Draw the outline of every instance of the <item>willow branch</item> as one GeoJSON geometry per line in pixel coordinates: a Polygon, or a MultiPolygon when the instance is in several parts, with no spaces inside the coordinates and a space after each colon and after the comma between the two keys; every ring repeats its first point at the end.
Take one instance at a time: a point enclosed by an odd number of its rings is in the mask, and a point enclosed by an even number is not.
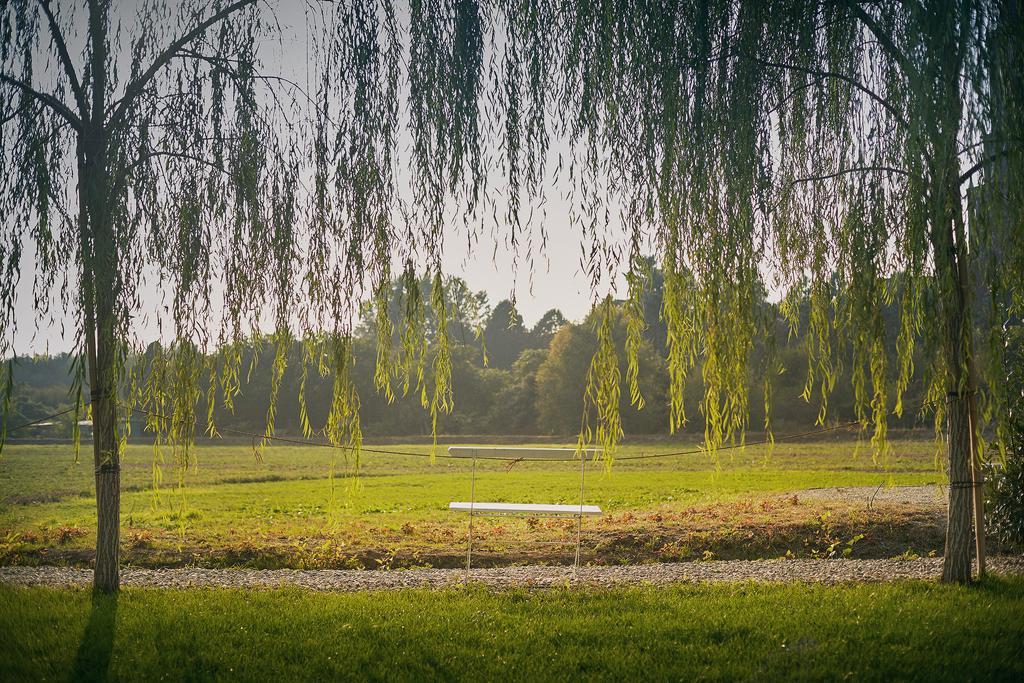
{"type": "Polygon", "coordinates": [[[891,37],[886,33],[878,22],[861,7],[859,3],[854,0],[847,0],[846,4],[857,19],[862,22],[892,59],[896,61],[908,79],[915,78],[916,70],[901,50],[896,46],[891,37]]]}
{"type": "Polygon", "coordinates": [[[1018,150],[1014,150],[1009,148],[1005,148],[984,157],[962,174],[959,178],[959,184],[963,184],[969,180],[974,174],[981,170],[986,166],[991,163],[1018,150]]]}
{"type": "MultiPolygon", "coordinates": [[[[235,65],[244,65],[250,68],[254,68],[254,64],[246,61],[220,56],[208,55],[191,50],[183,49],[174,55],[174,58],[187,59],[193,59],[206,62],[236,82],[242,79],[235,65]]],[[[254,80],[279,82],[296,91],[313,107],[315,111],[332,124],[337,125],[326,109],[322,108],[318,102],[308,93],[304,87],[295,81],[286,77],[278,75],[261,73],[255,71],[251,76],[254,80]]]]}
{"type": "Polygon", "coordinates": [[[21,105],[2,118],[0,118],[0,127],[15,119],[16,118],[29,108],[29,104],[30,103],[26,102],[21,105]]]}
{"type": "Polygon", "coordinates": [[[88,108],[86,104],[85,94],[77,75],[62,33],[50,6],[50,0],[39,0],[40,5],[47,18],[51,35],[57,50],[60,60],[69,79],[72,90],[79,108],[79,114],[84,120],[88,115],[88,108]]]}
{"type": "Polygon", "coordinates": [[[202,165],[214,170],[231,179],[237,179],[237,175],[224,167],[198,156],[184,152],[180,152],[165,150],[154,150],[139,157],[131,163],[124,166],[118,174],[115,184],[115,194],[120,191],[122,182],[128,177],[132,170],[157,157],[163,157],[177,159],[202,165]]]}
{"type": "Polygon", "coordinates": [[[123,116],[126,110],[143,91],[159,71],[170,62],[183,47],[201,35],[209,28],[235,12],[255,3],[258,0],[237,0],[196,25],[193,29],[171,43],[166,49],[161,52],[148,69],[126,87],[124,94],[114,106],[114,110],[111,116],[111,124],[116,125],[123,116]]]}
{"type": "Polygon", "coordinates": [[[825,71],[809,68],[794,64],[781,63],[752,58],[755,63],[766,67],[797,71],[821,78],[835,79],[846,83],[857,90],[863,93],[886,109],[895,118],[906,127],[908,122],[893,104],[857,80],[839,72],[825,71]]]}
{"type": "Polygon", "coordinates": [[[210,161],[186,152],[180,152],[165,150],[154,150],[138,158],[135,162],[128,166],[129,169],[136,167],[155,157],[166,157],[179,159],[193,162],[204,165],[210,168],[229,176],[234,176],[232,172],[210,161]]]}
{"type": "Polygon", "coordinates": [[[57,98],[51,94],[39,92],[26,83],[0,72],[0,82],[6,83],[20,90],[51,109],[63,118],[75,128],[79,133],[82,129],[82,121],[70,108],[57,98]]]}
{"type": "Polygon", "coordinates": [[[861,172],[876,172],[891,173],[906,176],[910,175],[907,171],[893,167],[875,165],[873,166],[856,167],[837,170],[832,173],[822,175],[797,178],[790,182],[790,187],[803,183],[833,179],[847,174],[861,172]]]}
{"type": "Polygon", "coordinates": [[[985,137],[985,138],[968,145],[963,146],[958,150],[957,155],[960,156],[965,154],[976,148],[987,145],[1013,143],[1017,143],[1024,142],[1024,138],[1012,137],[1000,137],[996,138],[990,137],[985,137]]]}

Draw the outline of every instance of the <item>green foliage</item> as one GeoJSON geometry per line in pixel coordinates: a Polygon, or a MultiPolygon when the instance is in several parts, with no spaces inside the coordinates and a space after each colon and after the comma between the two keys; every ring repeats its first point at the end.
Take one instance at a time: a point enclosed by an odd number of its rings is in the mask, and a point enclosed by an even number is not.
{"type": "Polygon", "coordinates": [[[583,449],[590,443],[597,443],[602,447],[603,455],[609,462],[614,455],[616,447],[623,434],[619,409],[621,391],[620,384],[621,375],[614,341],[612,337],[612,302],[609,296],[600,309],[600,321],[597,327],[597,349],[592,358],[586,377],[582,421],[577,449],[581,458],[585,457],[583,449]],[[592,425],[591,412],[596,413],[596,430],[592,425]]]}
{"type": "MultiPolygon", "coordinates": [[[[0,9],[0,273],[0,358],[11,356],[15,293],[28,243],[35,244],[34,305],[43,316],[53,293],[80,320],[79,344],[91,391],[119,385],[121,419],[138,407],[167,416],[150,421],[168,443],[192,438],[199,404],[205,402],[209,430],[236,403],[245,345],[259,344],[269,328],[275,343],[263,429],[272,434],[290,361],[334,377],[330,421],[316,422],[306,396],[300,399],[302,430],[358,444],[358,412],[371,398],[357,391],[353,359],[373,358],[373,388],[388,404],[412,395],[436,432],[453,405],[450,319],[457,305],[440,272],[445,226],[454,207],[470,245],[488,222],[518,262],[552,175],[571,199],[568,223],[582,233],[582,264],[596,301],[611,299],[614,276],[626,271],[625,339],[619,348],[608,302],[577,392],[586,399],[581,440],[599,439],[612,451],[628,423],[620,404],[660,406],[643,392],[643,330],[664,324],[668,417],[672,432],[687,424],[687,387],[700,376],[703,434],[710,449],[742,436],[751,423],[751,386],[763,389],[765,429],[772,427],[778,320],[763,303],[767,292],[808,294],[806,396],[818,396],[822,422],[841,375],[851,380],[853,410],[883,450],[890,412],[900,413],[915,368],[923,371],[932,400],[967,386],[976,360],[986,380],[984,417],[999,423],[1005,414],[994,353],[974,353],[975,336],[993,351],[1024,272],[1022,171],[1021,26],[1015,4],[993,0],[882,4],[789,1],[643,4],[618,12],[584,2],[414,2],[404,14],[389,0],[313,4],[308,19],[308,71],[295,78],[266,69],[281,25],[265,2],[146,4],[132,17],[115,16],[102,1],[83,7],[15,0],[0,9]],[[144,342],[131,335],[145,281],[166,293],[159,319],[169,339],[149,370],[133,364],[144,342]],[[355,354],[362,304],[368,298],[376,343],[374,354],[355,354]],[[651,245],[664,280],[650,285],[642,245],[651,245]],[[401,264],[400,319],[389,315],[395,265],[401,264]],[[64,41],[76,25],[89,28],[84,48],[64,41]],[[661,293],[661,321],[653,321],[648,291],[661,293]],[[899,322],[891,330],[880,313],[896,301],[899,322]],[[974,282],[988,315],[971,315],[974,282]],[[919,342],[929,363],[915,366],[919,342]],[[965,207],[968,187],[980,201],[965,207]],[[294,339],[311,350],[292,354],[294,339]]],[[[511,367],[524,333],[496,348],[495,367],[511,367]]],[[[176,460],[189,462],[187,443],[176,460]]]]}
{"type": "Polygon", "coordinates": [[[1009,450],[1004,464],[995,464],[988,469],[989,480],[988,484],[987,509],[991,533],[1008,548],[1024,548],[1024,456],[1020,444],[1015,440],[1009,450]]]}
{"type": "Polygon", "coordinates": [[[594,308],[582,325],[564,325],[552,339],[546,358],[536,370],[538,427],[543,433],[566,434],[579,430],[582,421],[584,436],[602,439],[598,442],[612,449],[624,428],[633,433],[648,433],[663,430],[663,418],[659,408],[664,405],[665,379],[662,362],[654,353],[649,341],[641,340],[638,350],[637,383],[647,394],[649,406],[641,412],[631,402],[629,394],[620,391],[620,378],[628,372],[624,350],[629,332],[626,313],[609,299],[594,308]],[[614,413],[606,412],[606,406],[614,403],[614,413]],[[587,389],[583,397],[579,392],[581,385],[587,389]]]}
{"type": "MultiPolygon", "coordinates": [[[[569,323],[557,310],[547,312],[530,332],[517,339],[524,347],[507,370],[484,362],[484,340],[473,333],[491,316],[486,294],[455,278],[447,280],[452,411],[438,413],[438,431],[447,434],[571,434],[578,431],[583,412],[581,391],[597,346],[594,330],[601,320],[603,303],[599,304],[582,324],[569,323]],[[537,328],[559,330],[559,341],[537,328]]],[[[275,433],[314,438],[328,420],[335,397],[334,364],[348,357],[349,367],[337,390],[352,384],[347,411],[358,405],[359,431],[371,435],[430,435],[433,422],[417,391],[388,395],[378,389],[374,356],[380,352],[374,308],[368,302],[360,325],[342,357],[333,357],[332,345],[347,346],[345,339],[322,337],[290,342],[274,408],[275,433]]],[[[830,421],[845,422],[860,418],[851,380],[855,360],[848,349],[831,357],[835,386],[826,398],[806,391],[808,379],[816,370],[806,362],[811,301],[796,292],[779,305],[762,302],[766,315],[774,321],[777,337],[789,337],[772,350],[766,340],[757,340],[751,357],[755,366],[775,363],[768,409],[751,401],[748,422],[761,425],[769,413],[774,426],[786,432],[810,430],[821,418],[826,402],[830,421]]],[[[195,414],[210,436],[225,428],[264,433],[280,349],[273,338],[265,337],[246,344],[227,345],[201,361],[215,379],[201,387],[195,414]],[[249,369],[232,377],[232,367],[249,369]]],[[[665,345],[665,328],[650,324],[641,331],[637,381],[646,405],[639,411],[624,391],[620,395],[620,415],[626,435],[668,432],[668,368],[655,349],[665,345]]],[[[16,358],[9,426],[20,425],[19,414],[41,417],[67,409],[75,400],[68,392],[69,357],[16,358]]],[[[681,401],[689,418],[686,429],[700,434],[705,424],[699,408],[704,392],[699,358],[681,401]]],[[[889,418],[889,423],[900,428],[922,427],[924,384],[916,378],[905,387],[906,414],[889,418]]],[[[629,302],[614,304],[613,333],[622,378],[628,374],[629,302]]],[[[160,372],[170,351],[155,343],[132,362],[140,385],[144,386],[148,372],[160,372]]],[[[391,330],[397,330],[404,320],[401,279],[391,284],[389,305],[384,310],[391,330]]],[[[433,365],[439,325],[431,307],[424,310],[428,364],[433,365]]],[[[896,330],[900,316],[895,301],[880,311],[887,330],[896,330]]],[[[145,413],[132,413],[132,436],[144,436],[145,413]]],[[[389,359],[398,355],[401,343],[395,333],[393,345],[383,347],[389,359]]],[[[759,390],[759,378],[752,372],[747,391],[752,395],[759,390]]],[[[154,413],[172,409],[171,404],[151,403],[154,413]]],[[[66,424],[49,435],[64,437],[71,433],[66,424]]],[[[662,280],[661,269],[651,268],[650,282],[662,280]]],[[[432,395],[432,373],[424,373],[428,395],[432,395]]],[[[420,279],[419,291],[430,292],[433,283],[420,279]]],[[[895,334],[886,352],[897,354],[895,334]]],[[[918,347],[914,363],[924,364],[918,347]]]]}
{"type": "Polygon", "coordinates": [[[1006,391],[1009,413],[1006,423],[1010,433],[1009,442],[1002,459],[996,458],[988,469],[987,511],[989,515],[991,532],[1004,544],[1010,547],[1024,548],[1024,326],[1018,322],[1009,326],[1007,349],[1004,358],[1006,365],[1006,391]]]}
{"type": "Polygon", "coordinates": [[[497,303],[492,309],[483,329],[483,335],[487,350],[487,364],[492,367],[506,369],[511,366],[530,342],[528,332],[524,326],[522,317],[516,310],[513,303],[507,299],[497,303]]]}
{"type": "Polygon", "coordinates": [[[546,346],[557,332],[565,325],[569,322],[558,309],[550,309],[542,315],[538,321],[530,331],[537,342],[546,346]]]}

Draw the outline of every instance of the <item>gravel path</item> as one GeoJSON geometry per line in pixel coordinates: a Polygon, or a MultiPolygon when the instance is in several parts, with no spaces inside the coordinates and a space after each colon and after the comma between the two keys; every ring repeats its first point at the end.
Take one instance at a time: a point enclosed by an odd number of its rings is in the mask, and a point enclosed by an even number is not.
{"type": "MultiPolygon", "coordinates": [[[[887,560],[809,559],[699,562],[580,568],[574,577],[572,567],[527,566],[472,570],[472,582],[499,589],[522,587],[543,588],[564,586],[569,583],[603,587],[627,585],[664,585],[676,583],[721,583],[745,581],[838,583],[843,582],[876,582],[900,579],[936,579],[941,570],[941,558],[923,558],[912,560],[887,560]]],[[[204,587],[231,588],[258,588],[294,586],[312,590],[344,591],[450,587],[466,583],[465,571],[451,569],[383,570],[287,570],[205,569],[122,569],[122,584],[126,586],[173,588],[204,587]]],[[[91,584],[92,570],[60,567],[9,567],[0,567],[0,584],[28,586],[87,586],[91,584]]],[[[988,564],[993,572],[1007,574],[1024,574],[1024,557],[991,557],[988,564]]]]}
{"type": "Polygon", "coordinates": [[[865,504],[866,506],[887,504],[910,505],[925,508],[946,508],[948,495],[946,487],[933,485],[919,486],[896,486],[888,487],[882,486],[854,487],[834,487],[798,490],[785,495],[789,496],[796,495],[802,500],[846,501],[865,504]]]}

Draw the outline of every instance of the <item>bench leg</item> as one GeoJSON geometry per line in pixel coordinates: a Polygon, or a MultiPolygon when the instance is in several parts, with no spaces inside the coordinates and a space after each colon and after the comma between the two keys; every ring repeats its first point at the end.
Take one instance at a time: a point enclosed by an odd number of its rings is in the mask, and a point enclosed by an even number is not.
{"type": "Polygon", "coordinates": [[[581,534],[582,520],[582,515],[577,515],[578,520],[576,538],[576,545],[574,567],[574,574],[576,569],[578,569],[580,562],[581,534]]]}
{"type": "Polygon", "coordinates": [[[580,560],[581,534],[583,514],[583,508],[585,497],[585,478],[586,456],[584,452],[580,452],[581,463],[580,480],[580,509],[577,518],[576,548],[574,566],[574,576],[579,566],[580,560]]]}
{"type": "Polygon", "coordinates": [[[469,580],[470,576],[473,541],[473,520],[475,500],[475,480],[477,460],[474,457],[473,462],[471,482],[471,491],[469,517],[468,530],[467,562],[466,565],[466,579],[469,580]]]}

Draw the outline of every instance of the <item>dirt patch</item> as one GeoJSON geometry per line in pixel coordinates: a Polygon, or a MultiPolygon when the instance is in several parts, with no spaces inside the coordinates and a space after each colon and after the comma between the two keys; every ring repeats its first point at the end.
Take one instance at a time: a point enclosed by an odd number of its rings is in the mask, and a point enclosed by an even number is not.
{"type": "MultiPolygon", "coordinates": [[[[907,505],[876,505],[871,508],[847,501],[801,501],[798,495],[699,507],[627,511],[586,522],[581,535],[581,560],[587,564],[603,566],[718,559],[745,560],[772,558],[859,558],[922,557],[942,553],[945,517],[939,508],[925,509],[907,505]]],[[[195,566],[213,568],[241,567],[255,569],[399,569],[421,567],[456,568],[466,565],[466,526],[434,523],[392,528],[341,529],[355,536],[325,534],[300,538],[277,535],[239,535],[182,545],[178,536],[157,537],[146,531],[127,529],[123,535],[122,557],[126,565],[151,568],[195,566]]],[[[567,519],[481,520],[474,528],[473,566],[496,567],[520,564],[567,565],[575,560],[575,522],[567,519]]],[[[45,545],[17,544],[0,549],[0,564],[90,566],[93,559],[92,549],[51,543],[45,545]]]]}

